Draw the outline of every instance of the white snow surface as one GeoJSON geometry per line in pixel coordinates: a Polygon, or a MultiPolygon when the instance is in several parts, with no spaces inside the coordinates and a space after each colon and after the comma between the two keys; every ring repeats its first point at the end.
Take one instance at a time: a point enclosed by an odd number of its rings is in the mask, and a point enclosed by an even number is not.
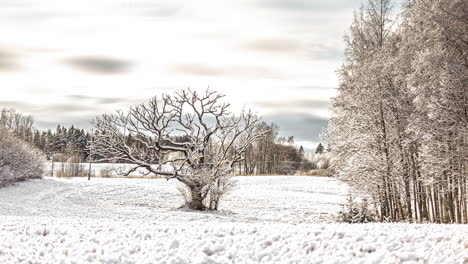
{"type": "Polygon", "coordinates": [[[88,181],[84,178],[63,179],[49,178],[21,183],[0,189],[0,263],[468,263],[468,225],[408,224],[348,224],[336,223],[336,216],[346,198],[347,186],[332,178],[314,177],[264,176],[260,177],[236,177],[237,188],[222,201],[220,212],[196,212],[179,207],[184,202],[178,194],[176,181],[161,179],[132,179],[94,178],[88,181]]]}

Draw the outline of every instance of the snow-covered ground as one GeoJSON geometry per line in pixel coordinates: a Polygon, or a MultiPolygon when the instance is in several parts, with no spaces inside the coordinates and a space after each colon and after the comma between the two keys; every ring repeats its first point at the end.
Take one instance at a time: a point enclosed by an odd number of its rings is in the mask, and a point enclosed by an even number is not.
{"type": "Polygon", "coordinates": [[[183,201],[176,188],[176,182],[162,179],[108,179],[94,178],[89,182],[83,178],[63,179],[49,178],[17,184],[0,190],[0,263],[468,263],[468,225],[357,224],[353,225],[336,223],[335,218],[347,191],[346,185],[331,178],[311,177],[266,176],[262,177],[236,177],[239,186],[222,203],[220,212],[195,212],[180,208],[183,201]]]}

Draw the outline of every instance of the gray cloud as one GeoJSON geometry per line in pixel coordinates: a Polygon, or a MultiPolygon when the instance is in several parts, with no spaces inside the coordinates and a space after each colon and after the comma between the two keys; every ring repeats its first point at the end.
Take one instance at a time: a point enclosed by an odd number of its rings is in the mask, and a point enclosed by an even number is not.
{"type": "Polygon", "coordinates": [[[18,55],[8,50],[0,49],[0,72],[3,71],[13,71],[17,69],[19,67],[18,66],[16,62],[18,55]]]}
{"type": "Polygon", "coordinates": [[[95,116],[83,116],[79,118],[69,119],[57,119],[56,121],[52,121],[42,120],[40,119],[35,121],[35,126],[36,128],[41,130],[54,129],[58,125],[65,126],[69,126],[73,125],[75,127],[82,129],[91,129],[91,122],[95,116]]]}
{"type": "Polygon", "coordinates": [[[345,51],[340,48],[333,46],[326,45],[318,43],[316,43],[308,46],[306,53],[310,58],[320,60],[342,60],[344,57],[344,52],[345,51]]]}
{"type": "Polygon", "coordinates": [[[228,31],[217,31],[205,32],[201,32],[195,31],[197,32],[193,32],[192,36],[196,38],[208,40],[223,40],[232,39],[233,37],[232,33],[231,33],[228,31]]]}
{"type": "Polygon", "coordinates": [[[0,109],[7,108],[13,108],[22,110],[24,109],[33,110],[35,109],[35,105],[33,104],[23,102],[6,100],[0,100],[0,109]]]}
{"type": "Polygon", "coordinates": [[[124,72],[128,71],[132,63],[126,60],[112,58],[108,57],[92,56],[85,56],[81,57],[78,57],[66,59],[65,62],[70,65],[81,70],[93,73],[100,74],[115,74],[124,72]]]}
{"type": "Polygon", "coordinates": [[[243,50],[266,53],[287,54],[291,54],[298,53],[309,58],[319,60],[342,60],[344,56],[344,51],[339,47],[334,46],[330,45],[326,45],[321,43],[308,43],[300,44],[299,42],[287,39],[261,39],[259,40],[251,41],[242,46],[243,50]]]}
{"type": "Polygon", "coordinates": [[[181,74],[186,74],[200,76],[223,76],[238,77],[252,79],[264,78],[271,79],[275,79],[283,77],[280,73],[275,72],[270,69],[262,67],[250,66],[218,66],[220,67],[198,64],[177,64],[170,67],[171,71],[181,74]]]}
{"type": "Polygon", "coordinates": [[[93,100],[97,97],[95,97],[84,95],[75,94],[73,95],[67,95],[66,98],[74,100],[93,100]]]}
{"type": "Polygon", "coordinates": [[[94,106],[80,104],[76,104],[64,103],[62,104],[55,104],[49,105],[46,107],[41,107],[39,111],[37,112],[46,114],[51,113],[66,113],[68,114],[86,112],[99,112],[99,108],[94,106]]]}
{"type": "Polygon", "coordinates": [[[40,105],[18,101],[5,101],[0,101],[0,108],[14,108],[19,112],[26,115],[32,115],[35,121],[35,127],[42,130],[55,128],[58,124],[68,126],[73,125],[80,128],[91,128],[90,122],[93,118],[105,112],[96,106],[90,106],[85,104],[69,103],[64,103],[44,105],[40,105]]]}
{"type": "Polygon", "coordinates": [[[66,16],[65,15],[59,14],[53,12],[37,10],[29,11],[24,10],[26,11],[15,13],[17,14],[3,16],[3,18],[6,18],[14,21],[26,23],[35,23],[57,18],[62,17],[66,16]]]}
{"type": "Polygon", "coordinates": [[[152,0],[139,0],[137,1],[132,1],[131,6],[127,3],[119,3],[120,6],[126,9],[127,13],[128,10],[133,11],[139,15],[147,16],[153,18],[168,18],[177,14],[181,10],[183,6],[183,2],[178,1],[164,0],[160,0],[156,1],[152,0]]]}
{"type": "Polygon", "coordinates": [[[287,109],[299,107],[302,108],[327,108],[331,105],[329,101],[315,100],[288,100],[286,101],[279,102],[265,101],[256,101],[252,102],[252,104],[257,106],[266,108],[282,110],[286,108],[287,109]]]}
{"type": "Polygon", "coordinates": [[[328,0],[324,1],[310,0],[262,0],[258,2],[261,6],[282,9],[290,10],[295,11],[318,11],[316,12],[325,11],[335,11],[341,9],[350,9],[359,7],[361,0],[328,0]]]}
{"type": "Polygon", "coordinates": [[[112,98],[108,97],[106,98],[99,98],[95,101],[97,101],[97,103],[102,104],[113,104],[125,101],[129,101],[127,100],[122,99],[124,98],[112,98]]]}
{"type": "Polygon", "coordinates": [[[44,54],[57,53],[63,51],[62,49],[51,48],[45,47],[30,47],[32,48],[28,48],[24,49],[26,52],[34,54],[44,54]]]}
{"type": "Polygon", "coordinates": [[[25,2],[20,0],[4,0],[0,1],[0,6],[5,8],[20,7],[25,5],[25,2]]]}
{"type": "Polygon", "coordinates": [[[65,98],[71,101],[87,101],[83,103],[90,104],[97,104],[101,105],[114,104],[120,103],[118,104],[137,104],[141,103],[145,101],[145,99],[139,98],[117,97],[101,97],[84,95],[76,94],[72,94],[74,95],[69,95],[65,96],[65,98]]]}
{"type": "Polygon", "coordinates": [[[261,52],[278,53],[289,53],[300,50],[301,46],[297,43],[293,41],[286,39],[263,39],[259,40],[255,40],[244,45],[244,49],[249,50],[261,52]]]}
{"type": "Polygon", "coordinates": [[[179,86],[173,85],[157,85],[159,86],[155,86],[143,88],[144,91],[150,91],[154,92],[155,96],[157,94],[172,92],[175,90],[179,90],[180,88],[179,86]]]}
{"type": "Polygon", "coordinates": [[[297,86],[292,88],[295,88],[293,89],[304,90],[316,90],[329,91],[334,89],[338,89],[335,87],[330,87],[314,86],[297,86]]]}
{"type": "Polygon", "coordinates": [[[98,112],[99,108],[95,106],[91,106],[87,104],[62,103],[43,105],[34,104],[25,102],[17,101],[5,101],[0,101],[0,108],[14,108],[21,112],[36,115],[41,115],[45,116],[50,115],[52,116],[66,114],[92,112],[98,112]]]}
{"type": "Polygon", "coordinates": [[[40,129],[55,128],[58,124],[65,125],[73,125],[82,128],[86,128],[90,126],[89,122],[95,117],[108,111],[106,108],[101,108],[100,105],[119,103],[119,106],[133,105],[142,103],[146,101],[146,99],[133,98],[105,97],[96,97],[85,95],[74,94],[65,96],[63,101],[59,103],[43,105],[40,105],[27,102],[6,100],[0,100],[0,109],[5,108],[14,108],[19,112],[28,115],[32,115],[36,121],[35,126],[40,129]]]}
{"type": "Polygon", "coordinates": [[[273,122],[279,125],[280,129],[280,135],[287,136],[294,136],[296,140],[303,141],[319,141],[319,136],[321,132],[328,125],[328,120],[323,118],[318,117],[305,113],[281,113],[279,114],[273,114],[264,116],[264,120],[268,122],[273,122]]]}
{"type": "Polygon", "coordinates": [[[54,19],[60,17],[69,17],[69,14],[60,13],[56,12],[49,8],[45,8],[41,3],[37,1],[23,0],[2,0],[0,3],[0,19],[5,20],[9,22],[13,22],[17,25],[24,24],[33,24],[43,22],[47,20],[54,19]]]}
{"type": "Polygon", "coordinates": [[[148,8],[143,8],[142,14],[151,17],[164,18],[168,18],[175,15],[179,12],[181,8],[178,6],[151,6],[148,8]]]}

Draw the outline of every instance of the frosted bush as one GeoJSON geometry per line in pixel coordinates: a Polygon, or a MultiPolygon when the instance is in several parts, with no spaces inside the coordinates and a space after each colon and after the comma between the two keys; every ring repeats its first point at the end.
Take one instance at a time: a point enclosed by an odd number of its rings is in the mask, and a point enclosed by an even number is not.
{"type": "Polygon", "coordinates": [[[16,182],[26,180],[26,179],[41,178],[44,172],[44,168],[45,160],[42,154],[39,150],[33,148],[26,143],[14,137],[10,132],[3,128],[0,128],[0,186],[4,186],[16,182]]]}

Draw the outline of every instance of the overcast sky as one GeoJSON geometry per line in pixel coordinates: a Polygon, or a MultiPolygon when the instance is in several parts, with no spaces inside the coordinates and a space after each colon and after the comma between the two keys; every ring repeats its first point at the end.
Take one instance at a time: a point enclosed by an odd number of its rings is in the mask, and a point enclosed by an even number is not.
{"type": "Polygon", "coordinates": [[[279,124],[282,135],[294,135],[297,143],[309,149],[316,147],[320,130],[327,125],[329,98],[334,95],[338,82],[335,71],[341,64],[344,49],[343,36],[351,21],[354,8],[359,7],[361,0],[196,0],[0,0],[0,78],[1,88],[0,107],[13,107],[23,113],[34,115],[37,129],[54,128],[58,123],[86,128],[94,116],[144,102],[148,97],[183,88],[202,89],[209,87],[225,93],[235,112],[239,111],[244,105],[260,113],[266,120],[279,124]]]}

